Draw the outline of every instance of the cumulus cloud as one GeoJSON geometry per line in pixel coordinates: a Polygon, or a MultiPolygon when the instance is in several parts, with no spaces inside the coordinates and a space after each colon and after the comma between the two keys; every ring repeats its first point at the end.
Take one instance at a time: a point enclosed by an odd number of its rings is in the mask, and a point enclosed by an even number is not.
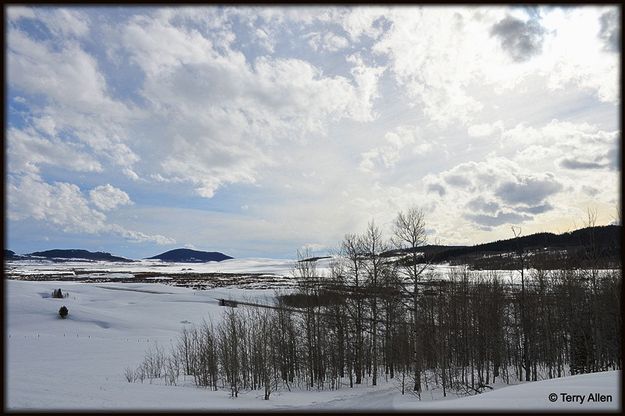
{"type": "Polygon", "coordinates": [[[540,54],[542,50],[542,46],[545,30],[536,19],[531,19],[525,22],[512,16],[507,16],[492,27],[491,34],[499,38],[502,48],[511,56],[513,60],[518,62],[525,61],[536,55],[540,54]]]}
{"type": "Polygon", "coordinates": [[[109,185],[93,189],[91,193],[91,201],[97,209],[90,207],[88,200],[77,185],[64,182],[47,183],[36,175],[28,174],[10,180],[7,189],[9,219],[16,220],[34,219],[48,224],[65,232],[72,233],[82,233],[98,235],[105,234],[112,234],[120,236],[134,242],[153,242],[159,244],[169,244],[175,241],[162,235],[150,235],[137,231],[127,229],[117,224],[108,223],[106,215],[100,209],[109,210],[120,204],[124,197],[125,193],[109,185]],[[105,194],[112,195],[118,200],[113,204],[104,202],[99,198],[105,194]]]}
{"type": "Polygon", "coordinates": [[[561,167],[568,169],[575,169],[573,170],[579,169],[583,170],[592,169],[602,169],[606,167],[606,165],[601,163],[594,162],[584,161],[568,158],[564,158],[559,161],[561,167]]]}
{"type": "Polygon", "coordinates": [[[26,175],[17,183],[9,183],[8,189],[9,209],[9,216],[14,219],[32,218],[38,220],[44,220],[56,225],[68,232],[76,232],[97,233],[104,228],[105,215],[98,211],[91,209],[82,194],[78,186],[68,183],[59,183],[49,184],[42,181],[36,175],[26,175]]]}
{"type": "Polygon", "coordinates": [[[27,18],[35,18],[35,13],[33,9],[29,7],[23,6],[13,6],[5,8],[8,21],[14,22],[20,19],[27,18]]]}
{"type": "Polygon", "coordinates": [[[38,15],[45,23],[54,35],[63,36],[81,37],[86,36],[89,32],[89,28],[90,20],[89,16],[84,13],[75,10],[63,9],[59,9],[46,11],[45,9],[38,9],[38,15]]]}
{"type": "Polygon", "coordinates": [[[528,206],[518,205],[515,207],[517,211],[530,213],[535,215],[544,213],[553,210],[554,207],[549,203],[544,203],[544,204],[533,206],[528,206]]]}
{"type": "MultiPolygon", "coordinates": [[[[519,85],[525,82],[534,83],[537,78],[546,78],[548,90],[562,90],[571,86],[586,89],[605,102],[618,103],[619,64],[615,54],[606,54],[596,43],[599,30],[599,15],[606,12],[606,8],[540,8],[539,19],[536,14],[529,19],[517,9],[444,7],[439,8],[390,9],[384,19],[391,23],[374,44],[374,52],[387,58],[396,81],[416,108],[442,127],[458,121],[468,125],[486,108],[481,91],[490,88],[499,93],[512,91],[516,94],[520,93],[519,85]]],[[[474,128],[472,133],[480,134],[480,128],[474,128]]]]}
{"type": "Polygon", "coordinates": [[[321,51],[325,50],[331,52],[336,52],[343,49],[347,48],[349,44],[348,40],[341,36],[331,32],[322,33],[318,32],[314,32],[308,35],[308,43],[314,51],[321,51]]]}
{"type": "Polygon", "coordinates": [[[600,26],[599,37],[604,43],[605,49],[611,52],[620,52],[621,47],[620,42],[620,34],[619,9],[613,9],[608,11],[607,11],[600,16],[600,26]]]}
{"type": "Polygon", "coordinates": [[[486,227],[492,227],[499,226],[505,224],[515,224],[532,219],[532,216],[524,215],[512,212],[499,212],[495,215],[477,214],[465,214],[463,217],[479,225],[486,227]]]}
{"type": "MultiPolygon", "coordinates": [[[[619,103],[619,81],[620,67],[619,54],[608,52],[597,43],[598,35],[601,31],[601,16],[613,10],[618,10],[614,7],[589,7],[587,8],[555,8],[542,15],[542,24],[548,32],[556,34],[545,39],[543,56],[547,57],[541,65],[543,69],[549,71],[548,87],[553,90],[557,90],[574,87],[581,88],[594,93],[602,102],[619,103]]],[[[605,29],[604,34],[609,33],[608,26],[604,25],[605,29]]]]}
{"type": "Polygon", "coordinates": [[[275,43],[272,35],[265,29],[257,28],[254,33],[256,39],[259,44],[270,53],[274,53],[275,43]]]}
{"type": "Polygon", "coordinates": [[[503,121],[499,120],[493,123],[487,123],[477,124],[469,126],[467,130],[467,134],[471,137],[476,138],[481,138],[490,136],[496,133],[500,133],[504,130],[504,126],[503,121]]]}
{"type": "Polygon", "coordinates": [[[446,190],[438,195],[444,200],[440,208],[450,216],[459,216],[481,227],[494,227],[509,223],[516,223],[532,220],[535,216],[553,210],[553,206],[549,201],[565,187],[549,172],[541,174],[534,173],[505,158],[490,158],[480,162],[464,162],[436,175],[428,175],[424,180],[426,188],[431,191],[446,190]]]}
{"type": "Polygon", "coordinates": [[[363,35],[375,39],[379,38],[383,31],[381,25],[379,24],[388,14],[386,9],[382,7],[359,7],[357,8],[349,8],[352,9],[342,15],[341,23],[343,27],[349,35],[352,40],[357,40],[363,36],[363,35]]]}
{"type": "Polygon", "coordinates": [[[445,196],[446,192],[446,188],[440,184],[436,183],[432,183],[427,185],[427,192],[437,193],[440,197],[445,196]]]}
{"type": "Polygon", "coordinates": [[[472,184],[472,183],[469,178],[466,177],[462,175],[450,174],[444,175],[444,179],[446,183],[455,187],[464,188],[469,188],[472,184]]]}
{"type": "Polygon", "coordinates": [[[30,127],[23,130],[15,128],[9,128],[7,135],[8,148],[7,157],[9,164],[9,170],[14,173],[39,173],[42,165],[55,166],[78,172],[102,172],[102,166],[98,160],[75,144],[65,142],[55,137],[49,137],[43,136],[30,127]]]}
{"type": "Polygon", "coordinates": [[[466,205],[470,210],[475,211],[480,211],[488,213],[493,213],[497,212],[500,208],[500,206],[497,202],[493,201],[486,201],[484,197],[480,196],[472,199],[466,205]]]}
{"type": "Polygon", "coordinates": [[[380,169],[391,168],[402,159],[408,159],[424,155],[433,149],[433,143],[424,137],[419,127],[415,126],[399,126],[384,135],[383,144],[375,147],[361,154],[360,169],[365,172],[373,172],[380,169]]]}
{"type": "Polygon", "coordinates": [[[522,163],[534,165],[543,161],[550,163],[556,162],[559,167],[571,170],[618,170],[618,151],[620,132],[605,130],[596,125],[585,123],[574,123],[565,121],[553,120],[544,126],[532,127],[520,124],[510,129],[503,131],[501,135],[503,141],[512,148],[520,148],[515,159],[522,163]],[[549,146],[545,145],[548,140],[549,146]]]}
{"type": "Polygon", "coordinates": [[[102,211],[109,211],[119,206],[133,204],[127,193],[109,184],[96,187],[89,192],[91,203],[97,208],[102,211]]]}
{"type": "MultiPolygon", "coordinates": [[[[163,8],[95,15],[85,8],[8,8],[7,53],[7,84],[9,89],[8,164],[11,192],[24,200],[20,210],[11,202],[10,218],[39,219],[62,229],[80,229],[85,233],[108,233],[131,241],[170,242],[149,223],[128,231],[123,215],[146,207],[134,192],[138,187],[153,187],[176,203],[193,193],[210,199],[222,190],[229,195],[212,201],[221,209],[232,209],[249,220],[243,225],[238,216],[222,228],[223,242],[233,234],[228,228],[254,230],[259,242],[265,233],[291,239],[291,247],[319,241],[315,233],[330,236],[356,230],[374,215],[386,222],[398,210],[416,202],[428,208],[434,228],[448,238],[466,241],[473,233],[510,223],[548,220],[574,212],[572,199],[590,197],[601,202],[614,199],[615,177],[620,168],[619,134],[610,115],[618,102],[618,55],[602,46],[614,43],[614,7],[539,8],[540,20],[527,20],[526,10],[504,7],[328,7],[249,7],[163,8]],[[56,204],[32,200],[28,188],[47,197],[75,202],[75,208],[55,217],[40,214],[56,204]],[[79,225],[88,217],[96,218],[91,225],[79,225]]],[[[170,204],[162,211],[167,234],[185,240],[183,232],[172,234],[182,220],[169,218],[170,204]]]]}
{"type": "Polygon", "coordinates": [[[495,191],[495,195],[501,198],[503,201],[514,204],[521,204],[534,205],[542,203],[548,197],[560,191],[563,187],[555,178],[551,173],[539,176],[516,176],[515,181],[506,181],[499,185],[495,191]]]}
{"type": "Polygon", "coordinates": [[[151,138],[158,149],[167,144],[167,153],[154,162],[159,172],[150,172],[150,176],[157,174],[164,180],[194,184],[197,194],[211,198],[222,185],[234,183],[255,183],[261,168],[272,164],[270,154],[273,144],[302,140],[309,134],[325,134],[329,125],[347,118],[362,122],[373,120],[372,109],[381,69],[368,66],[361,60],[352,61],[351,77],[324,75],[320,69],[302,59],[262,56],[250,61],[239,51],[229,46],[217,48],[210,37],[178,24],[168,16],[140,16],[127,23],[122,35],[125,52],[147,75],[141,92],[150,102],[156,123],[166,116],[168,124],[151,138]]]}
{"type": "Polygon", "coordinates": [[[479,35],[471,27],[471,10],[448,7],[427,9],[393,9],[386,17],[391,23],[388,31],[384,32],[374,46],[374,52],[388,57],[392,71],[397,81],[417,108],[421,109],[431,119],[444,126],[455,121],[467,122],[484,106],[467,92],[467,87],[475,75],[478,68],[472,63],[481,52],[475,47],[477,43],[483,48],[485,44],[479,35]]]}
{"type": "Polygon", "coordinates": [[[109,111],[117,109],[123,111],[123,106],[112,101],[106,92],[106,81],[102,74],[98,71],[95,59],[74,42],[60,43],[60,50],[55,50],[43,43],[38,42],[19,29],[10,28],[7,35],[9,45],[7,60],[7,78],[9,83],[25,92],[33,94],[44,94],[55,103],[70,106],[82,112],[102,110],[106,106],[110,106],[109,111]]]}
{"type": "MultiPolygon", "coordinates": [[[[82,48],[79,42],[67,37],[73,35],[60,31],[58,41],[55,46],[47,42],[40,42],[18,27],[11,27],[7,34],[8,46],[7,57],[7,80],[10,87],[36,98],[30,101],[29,111],[33,114],[26,119],[26,124],[44,135],[54,137],[48,139],[61,153],[66,149],[74,149],[67,155],[76,154],[80,148],[75,142],[81,143],[83,151],[92,149],[91,157],[97,161],[88,163],[93,166],[100,166],[103,159],[122,166],[130,166],[140,158],[125,144],[126,136],[125,123],[132,117],[133,109],[125,104],[113,99],[110,95],[104,75],[100,72],[96,59],[82,48]]],[[[67,23],[65,18],[79,18],[72,11],[65,14],[62,10],[58,12],[64,17],[59,23],[62,27],[67,23]]],[[[54,163],[59,158],[51,157],[48,162],[54,163]]],[[[76,159],[79,167],[84,156],[76,159]]],[[[45,24],[50,24],[48,20],[39,20],[45,24]]]]}

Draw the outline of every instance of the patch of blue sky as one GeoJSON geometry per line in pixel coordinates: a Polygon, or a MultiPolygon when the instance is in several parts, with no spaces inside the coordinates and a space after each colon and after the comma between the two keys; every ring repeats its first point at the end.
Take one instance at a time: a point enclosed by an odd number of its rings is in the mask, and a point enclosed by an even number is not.
{"type": "Polygon", "coordinates": [[[20,254],[26,254],[31,252],[45,250],[53,248],[75,248],[84,241],[88,241],[88,237],[83,234],[76,234],[63,231],[44,221],[37,220],[23,221],[17,221],[7,220],[6,248],[20,254]]]}
{"type": "Polygon", "coordinates": [[[22,129],[29,125],[32,117],[31,106],[26,98],[24,98],[24,94],[15,93],[15,90],[9,89],[5,104],[5,113],[7,126],[19,129],[22,129]]]}
{"type": "Polygon", "coordinates": [[[141,93],[145,75],[139,66],[131,60],[124,48],[119,45],[112,45],[107,42],[101,42],[108,36],[106,30],[114,30],[113,27],[123,21],[127,21],[132,14],[131,9],[110,8],[86,8],[90,18],[98,22],[90,26],[91,34],[80,42],[85,52],[96,60],[98,69],[106,81],[107,91],[113,99],[125,102],[129,101],[138,106],[146,106],[146,101],[141,93]]]}
{"type": "MultiPolygon", "coordinates": [[[[241,21],[240,17],[236,16],[229,21],[230,27],[235,36],[234,48],[244,54],[247,63],[252,63],[261,56],[274,55],[275,52],[271,52],[266,48],[259,45],[257,37],[250,27],[245,23],[241,21]]],[[[210,35],[210,33],[205,33],[205,35],[210,35]]]]}
{"type": "MultiPolygon", "coordinates": [[[[35,41],[40,42],[45,42],[54,47],[53,43],[49,42],[53,35],[49,29],[44,23],[39,20],[28,17],[25,17],[10,23],[11,26],[16,28],[26,33],[29,37],[35,41]]],[[[51,9],[43,8],[45,10],[49,10],[51,9]]],[[[9,34],[10,37],[10,31],[9,34]]]]}
{"type": "Polygon", "coordinates": [[[177,245],[160,245],[150,242],[133,242],[109,232],[102,232],[98,234],[77,233],[62,229],[48,222],[39,220],[19,221],[7,220],[6,248],[20,254],[27,254],[32,252],[53,249],[83,249],[91,251],[104,251],[112,254],[133,259],[138,259],[155,255],[172,248],[177,245]]]}
{"type": "Polygon", "coordinates": [[[323,48],[320,41],[319,50],[315,50],[311,44],[311,38],[315,36],[323,36],[329,32],[347,39],[347,33],[337,24],[328,24],[311,26],[303,25],[297,22],[281,23],[276,27],[273,22],[253,29],[236,17],[231,24],[237,39],[234,46],[244,54],[248,63],[252,64],[259,58],[267,56],[283,59],[298,59],[309,63],[322,71],[324,76],[348,76],[351,65],[346,62],[345,56],[356,51],[356,46],[348,42],[347,47],[331,51],[323,48]],[[255,31],[263,31],[268,35],[271,50],[260,41],[255,31]]]}
{"type": "Polygon", "coordinates": [[[619,112],[615,110],[615,103],[600,102],[589,90],[576,94],[575,99],[569,99],[562,102],[555,106],[557,113],[555,113],[554,118],[575,122],[583,121],[584,122],[598,125],[600,128],[608,130],[615,130],[619,129],[619,118],[614,116],[619,112]]]}
{"type": "MultiPolygon", "coordinates": [[[[263,191],[253,185],[239,184],[228,184],[220,186],[211,198],[206,198],[198,195],[191,184],[184,186],[177,182],[137,182],[120,178],[120,181],[110,181],[112,185],[118,187],[127,193],[137,207],[146,206],[169,208],[183,208],[194,209],[209,212],[234,213],[246,214],[248,209],[256,203],[264,203],[268,197],[263,191]]],[[[105,184],[91,182],[91,187],[105,184]]],[[[107,180],[111,179],[110,175],[107,180]]]]}
{"type": "Polygon", "coordinates": [[[49,184],[57,183],[70,183],[79,187],[80,191],[84,193],[98,186],[103,185],[109,182],[108,178],[103,182],[101,172],[77,172],[70,167],[66,167],[55,165],[41,164],[39,166],[41,179],[49,184]]]}
{"type": "Polygon", "coordinates": [[[41,108],[48,102],[44,93],[39,94],[28,92],[11,84],[9,79],[7,81],[5,103],[5,104],[19,111],[26,111],[32,113],[34,109],[41,108]]]}

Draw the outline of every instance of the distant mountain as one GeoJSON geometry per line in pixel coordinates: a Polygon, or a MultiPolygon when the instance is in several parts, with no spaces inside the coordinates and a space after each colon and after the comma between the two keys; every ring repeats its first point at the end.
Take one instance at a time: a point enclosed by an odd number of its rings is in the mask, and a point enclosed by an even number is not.
{"type": "Polygon", "coordinates": [[[80,259],[96,261],[126,262],[132,262],[133,260],[128,259],[111,255],[110,253],[102,252],[91,252],[86,250],[76,249],[54,249],[50,250],[30,253],[26,256],[33,257],[43,257],[49,259],[80,259]]]}
{"type": "Polygon", "coordinates": [[[4,259],[7,260],[16,260],[21,258],[23,257],[16,254],[16,253],[10,250],[5,249],[4,252],[4,259]]]}
{"type": "Polygon", "coordinates": [[[196,263],[215,261],[218,262],[229,259],[234,258],[219,252],[207,252],[188,249],[181,248],[168,251],[164,253],[148,258],[149,259],[158,259],[162,261],[169,262],[196,263]]]}

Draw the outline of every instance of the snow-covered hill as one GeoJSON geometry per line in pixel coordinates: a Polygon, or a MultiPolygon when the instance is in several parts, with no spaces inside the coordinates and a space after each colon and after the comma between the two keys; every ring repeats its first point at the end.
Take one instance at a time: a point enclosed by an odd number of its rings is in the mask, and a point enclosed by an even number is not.
{"type": "Polygon", "coordinates": [[[219,320],[224,307],[218,306],[217,298],[229,298],[259,302],[271,302],[272,290],[216,289],[201,291],[159,284],[43,282],[13,281],[5,281],[6,317],[5,346],[5,404],[10,410],[23,409],[175,409],[213,409],[232,410],[241,409],[282,410],[305,409],[331,410],[348,409],[373,410],[472,410],[476,409],[517,410],[618,410],[620,402],[619,372],[598,373],[512,386],[497,386],[495,391],[472,397],[442,399],[440,391],[424,393],[421,401],[411,395],[402,396],[395,381],[384,381],[378,386],[363,385],[353,389],[345,387],[335,391],[309,391],[275,392],[269,401],[262,400],[262,392],[244,392],[236,399],[230,399],[228,391],[210,391],[194,387],[190,379],[178,386],[144,383],[128,383],[124,377],[124,368],[137,366],[143,358],[145,351],[157,342],[168,350],[184,326],[200,323],[204,319],[219,320]],[[563,402],[560,393],[575,395],[601,394],[612,397],[612,402],[588,403],[563,402]],[[50,297],[53,289],[60,287],[69,296],[61,300],[50,297]],[[69,317],[63,321],[56,313],[62,304],[69,308],[69,317]],[[556,393],[558,400],[552,403],[548,398],[550,393],[556,393]]]}

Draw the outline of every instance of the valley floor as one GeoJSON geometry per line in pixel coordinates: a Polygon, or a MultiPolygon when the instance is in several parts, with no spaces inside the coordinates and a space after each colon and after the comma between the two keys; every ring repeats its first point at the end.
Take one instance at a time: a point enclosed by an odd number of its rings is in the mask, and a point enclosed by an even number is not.
{"type": "Polygon", "coordinates": [[[147,349],[156,343],[169,350],[184,326],[201,323],[203,319],[219,320],[224,308],[217,305],[220,298],[269,303],[274,294],[272,290],[224,288],[200,291],[160,284],[44,282],[5,280],[5,406],[10,410],[45,409],[186,410],[308,410],[456,410],[571,410],[588,411],[620,409],[620,371],[582,375],[510,386],[496,385],[494,391],[475,396],[457,398],[453,393],[444,399],[440,391],[425,391],[420,400],[412,394],[401,395],[397,380],[382,381],[378,386],[362,385],[352,389],[346,386],[334,391],[275,391],[268,401],[263,400],[263,391],[241,392],[238,398],[232,399],[228,390],[212,391],[194,387],[190,376],[179,386],[165,386],[159,382],[127,383],[123,369],[139,365],[147,349]],[[592,392],[613,398],[610,402],[587,402],[592,392]],[[69,308],[69,317],[63,321],[56,313],[62,304],[69,308]],[[58,287],[69,295],[66,299],[54,299],[50,295],[58,287]],[[583,403],[566,400],[562,393],[586,397],[583,403]],[[555,403],[549,400],[549,393],[557,394],[555,403]]]}

